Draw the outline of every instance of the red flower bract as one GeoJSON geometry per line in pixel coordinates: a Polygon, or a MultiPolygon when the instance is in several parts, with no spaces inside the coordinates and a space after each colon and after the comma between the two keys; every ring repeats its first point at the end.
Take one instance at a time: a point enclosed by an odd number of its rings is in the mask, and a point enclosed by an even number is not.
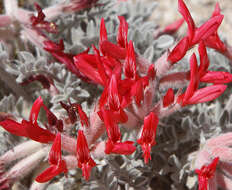
{"type": "Polygon", "coordinates": [[[77,154],[78,166],[81,170],[82,168],[82,172],[83,178],[84,176],[87,181],[89,179],[91,170],[96,164],[92,158],[91,159],[90,153],[86,139],[84,134],[82,130],[80,130],[78,131],[77,142],[77,154]]]}
{"type": "Polygon", "coordinates": [[[137,141],[142,147],[144,159],[145,163],[148,163],[149,158],[151,161],[150,150],[151,152],[151,147],[155,145],[156,143],[155,139],[156,135],[156,131],[159,120],[157,116],[152,112],[147,116],[146,116],[144,120],[144,124],[142,128],[140,133],[139,138],[137,141]]]}

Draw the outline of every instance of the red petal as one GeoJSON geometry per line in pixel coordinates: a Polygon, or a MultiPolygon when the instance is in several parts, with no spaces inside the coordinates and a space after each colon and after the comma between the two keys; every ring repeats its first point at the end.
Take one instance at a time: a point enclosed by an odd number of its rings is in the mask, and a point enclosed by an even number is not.
{"type": "Polygon", "coordinates": [[[217,164],[219,160],[219,157],[216,157],[209,165],[205,165],[200,168],[202,169],[196,169],[195,171],[198,175],[199,190],[207,190],[208,188],[208,180],[213,177],[216,169],[217,164]]]}
{"type": "Polygon", "coordinates": [[[188,37],[184,37],[175,47],[170,53],[168,56],[167,60],[172,64],[176,63],[177,62],[182,59],[185,55],[187,51],[189,48],[189,41],[188,37]]]}
{"type": "Polygon", "coordinates": [[[29,119],[32,123],[37,122],[38,115],[40,111],[41,106],[43,105],[43,101],[41,97],[39,96],[35,101],[33,104],[33,106],[32,106],[29,119]]]}
{"type": "Polygon", "coordinates": [[[219,71],[209,71],[202,77],[200,78],[201,82],[204,82],[218,84],[223,84],[232,82],[232,74],[227,72],[219,71]]]}
{"type": "Polygon", "coordinates": [[[192,97],[188,100],[187,104],[193,104],[202,103],[214,100],[215,99],[218,97],[226,90],[227,86],[225,85],[217,84],[219,85],[213,85],[203,88],[200,89],[196,91],[195,92],[192,97]]]}
{"type": "Polygon", "coordinates": [[[96,55],[97,67],[99,74],[104,84],[105,87],[107,83],[108,82],[108,78],[104,67],[103,64],[104,62],[101,61],[100,54],[99,50],[93,45],[93,49],[94,49],[96,55]]]}
{"type": "Polygon", "coordinates": [[[195,28],[195,24],[190,13],[183,0],[179,0],[178,3],[178,8],[179,12],[180,12],[187,23],[188,27],[188,33],[189,41],[191,42],[194,36],[195,28]]]}
{"type": "Polygon", "coordinates": [[[46,114],[48,121],[49,126],[53,126],[60,132],[64,131],[63,130],[63,122],[62,120],[58,120],[56,116],[43,104],[43,107],[46,112],[46,114]]]}
{"type": "Polygon", "coordinates": [[[118,18],[120,22],[119,29],[118,27],[117,41],[118,45],[119,45],[124,48],[128,47],[127,46],[127,42],[128,44],[127,40],[128,26],[128,24],[123,16],[118,16],[118,18]]]}
{"type": "Polygon", "coordinates": [[[45,16],[45,15],[42,11],[41,7],[38,5],[40,4],[34,3],[34,5],[38,13],[37,17],[33,16],[31,18],[32,25],[34,26],[40,23],[44,20],[45,16]]]}
{"type": "Polygon", "coordinates": [[[90,157],[90,155],[88,145],[86,139],[82,130],[80,130],[78,131],[77,142],[77,154],[78,162],[83,163],[88,161],[90,157]]]}
{"type": "Polygon", "coordinates": [[[60,52],[58,51],[63,51],[64,49],[64,45],[63,40],[60,40],[59,44],[55,43],[52,41],[44,41],[43,43],[44,45],[44,49],[47,51],[52,52],[56,51],[60,52]]]}
{"type": "Polygon", "coordinates": [[[163,99],[163,107],[167,107],[168,106],[174,102],[174,92],[172,88],[169,88],[166,93],[166,94],[163,99]]]}
{"type": "Polygon", "coordinates": [[[221,11],[219,3],[217,2],[215,5],[215,7],[214,11],[212,15],[212,17],[216,16],[221,15],[221,11]]]}
{"type": "Polygon", "coordinates": [[[151,146],[155,145],[156,143],[155,139],[156,135],[157,126],[159,121],[158,117],[152,112],[147,116],[146,116],[144,120],[144,124],[142,128],[140,133],[139,138],[137,141],[142,147],[142,148],[144,155],[145,163],[147,163],[149,158],[150,158],[150,152],[151,146]]]}
{"type": "Polygon", "coordinates": [[[110,140],[114,143],[121,140],[121,135],[118,125],[116,124],[113,112],[109,110],[102,109],[98,114],[101,119],[103,119],[105,126],[106,126],[107,134],[110,140]]]}
{"type": "Polygon", "coordinates": [[[35,180],[40,183],[44,183],[50,180],[56,176],[63,172],[66,173],[67,171],[67,169],[66,164],[64,160],[62,160],[60,164],[57,166],[58,165],[53,165],[48,168],[44,171],[38,176],[37,176],[35,180]]]}
{"type": "Polygon", "coordinates": [[[222,54],[225,53],[226,49],[227,51],[226,43],[225,45],[223,41],[221,41],[221,40],[217,33],[216,33],[214,34],[213,34],[210,36],[205,40],[204,41],[204,42],[206,46],[214,49],[222,53],[222,54]]]}
{"type": "Polygon", "coordinates": [[[202,40],[199,44],[198,50],[200,57],[200,65],[198,70],[200,78],[207,72],[209,65],[209,61],[206,48],[204,43],[202,40]]]}
{"type": "Polygon", "coordinates": [[[78,167],[82,169],[83,175],[87,181],[89,179],[90,173],[91,168],[95,166],[96,164],[90,156],[90,154],[88,146],[86,139],[82,130],[80,130],[78,131],[77,144],[77,153],[78,167]]]}
{"type": "Polygon", "coordinates": [[[59,132],[56,136],[56,137],[51,148],[49,155],[49,163],[52,165],[58,165],[59,161],[61,161],[61,135],[59,132]]]}
{"type": "Polygon", "coordinates": [[[186,100],[187,102],[190,97],[191,99],[191,97],[197,89],[199,84],[199,80],[198,69],[197,61],[195,53],[193,53],[190,59],[190,81],[188,86],[185,92],[184,98],[183,100],[183,104],[185,104],[186,100]]]}
{"type": "Polygon", "coordinates": [[[6,130],[12,134],[19,136],[27,137],[25,136],[27,136],[27,132],[25,126],[24,126],[21,124],[15,121],[10,119],[6,119],[6,120],[0,122],[0,125],[6,130]]]}
{"type": "Polygon", "coordinates": [[[125,76],[130,79],[134,80],[136,76],[136,64],[135,53],[133,45],[133,42],[131,41],[130,40],[127,51],[127,55],[123,68],[125,76]]]}
{"type": "Polygon", "coordinates": [[[118,92],[117,81],[116,76],[113,74],[110,81],[108,88],[108,94],[107,103],[112,110],[117,111],[121,108],[120,107],[121,98],[118,92]]]}
{"type": "Polygon", "coordinates": [[[104,85],[104,81],[103,83],[102,78],[99,73],[97,67],[97,63],[96,56],[94,55],[83,54],[79,54],[79,55],[74,56],[74,61],[75,65],[81,73],[82,73],[94,82],[98,84],[104,85]]]}
{"type": "Polygon", "coordinates": [[[104,18],[101,19],[100,28],[100,42],[107,41],[107,31],[105,25],[104,18]]]}
{"type": "Polygon", "coordinates": [[[154,80],[156,75],[156,70],[155,72],[154,64],[151,64],[148,69],[147,76],[149,79],[154,80]]]}
{"type": "Polygon", "coordinates": [[[127,52],[126,49],[119,46],[111,42],[107,41],[103,41],[101,44],[100,49],[103,55],[112,57],[116,59],[125,59],[126,57],[127,52]]]}
{"type": "Polygon", "coordinates": [[[200,40],[205,40],[211,35],[215,33],[220,25],[223,19],[223,15],[218,15],[220,16],[216,16],[211,18],[206,22],[198,28],[197,29],[195,32],[195,34],[191,44],[192,45],[199,43],[200,40]]]}
{"type": "Polygon", "coordinates": [[[89,127],[89,125],[88,118],[86,114],[82,109],[81,105],[77,104],[78,112],[81,122],[82,126],[84,126],[84,125],[88,127],[89,127]]]}
{"type": "Polygon", "coordinates": [[[48,143],[53,142],[54,138],[55,140],[55,135],[53,134],[49,131],[40,127],[39,127],[37,123],[33,124],[32,123],[25,120],[23,120],[22,123],[22,125],[24,125],[27,132],[27,136],[25,136],[35,141],[42,143],[48,143]]]}
{"type": "Polygon", "coordinates": [[[138,82],[137,80],[133,86],[132,86],[131,90],[131,94],[132,98],[133,96],[135,97],[135,101],[138,106],[142,105],[141,104],[141,102],[144,98],[144,93],[143,82],[142,80],[138,80],[138,82]]]}
{"type": "Polygon", "coordinates": [[[105,153],[109,154],[110,153],[125,155],[129,155],[133,153],[136,149],[137,148],[133,145],[134,143],[133,141],[117,142],[113,144],[110,144],[113,142],[109,141],[108,141],[106,145],[106,149],[105,153]]]}

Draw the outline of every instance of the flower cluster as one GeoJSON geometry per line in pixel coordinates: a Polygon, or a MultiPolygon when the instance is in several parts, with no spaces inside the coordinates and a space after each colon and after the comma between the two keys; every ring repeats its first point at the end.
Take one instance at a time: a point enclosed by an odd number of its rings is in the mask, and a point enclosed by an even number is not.
{"type": "MultiPolygon", "coordinates": [[[[65,52],[63,40],[58,43],[51,41],[41,30],[49,32],[57,32],[57,26],[53,23],[45,20],[45,18],[50,19],[48,10],[42,10],[36,3],[37,16],[31,16],[29,29],[35,31],[43,40],[39,42],[45,51],[49,52],[53,57],[66,66],[68,70],[84,81],[102,87],[103,91],[88,118],[79,103],[68,103],[60,102],[61,107],[67,112],[69,123],[64,119],[59,119],[43,102],[41,97],[37,98],[31,109],[29,120],[24,119],[20,122],[7,118],[0,123],[3,128],[12,134],[28,138],[39,143],[36,153],[30,148],[26,148],[25,143],[17,146],[13,152],[9,151],[0,157],[1,171],[15,159],[22,159],[10,171],[0,173],[0,189],[9,187],[17,177],[26,175],[30,170],[22,171],[19,165],[33,169],[38,161],[45,157],[46,148],[52,143],[48,157],[49,167],[35,178],[40,183],[46,182],[60,174],[77,167],[81,169],[83,177],[87,180],[91,177],[91,169],[96,166],[96,160],[105,157],[110,154],[130,155],[136,151],[138,145],[142,149],[144,161],[147,164],[151,158],[152,147],[156,145],[156,132],[160,120],[186,106],[211,101],[220,96],[227,88],[226,83],[232,82],[232,74],[222,71],[209,71],[210,62],[208,58],[206,47],[212,48],[229,57],[230,53],[226,45],[220,39],[217,32],[223,18],[218,3],[211,18],[199,27],[196,26],[183,0],[179,0],[179,11],[184,18],[166,28],[162,33],[170,33],[177,30],[184,21],[189,25],[187,34],[172,50],[165,53],[153,64],[143,58],[134,48],[134,42],[128,39],[128,30],[129,26],[124,16],[118,16],[119,26],[115,44],[109,40],[104,18],[101,19],[98,49],[93,44],[90,52],[90,48],[83,52],[76,55],[65,52]],[[198,64],[196,54],[192,54],[189,61],[189,70],[184,72],[168,73],[175,64],[182,59],[193,46],[198,46],[200,64],[198,64]],[[137,141],[123,141],[122,127],[129,131],[134,130],[137,134],[137,141]],[[67,134],[66,130],[70,124],[74,125],[79,119],[81,123],[76,138],[67,134]],[[38,122],[39,114],[42,107],[46,111],[47,123],[43,125],[38,122]],[[166,89],[166,93],[162,94],[157,102],[156,96],[159,92],[159,88],[166,89]],[[40,142],[48,146],[40,147],[40,142]],[[62,155],[62,151],[68,152],[68,154],[62,155]],[[35,154],[39,154],[35,159],[35,154]],[[186,87],[185,91],[181,90],[186,87]]],[[[222,163],[221,154],[216,156],[212,163],[196,171],[199,177],[199,189],[206,189],[216,169],[217,162],[222,163]]],[[[93,1],[71,1],[70,5],[63,7],[62,11],[72,11],[90,7],[98,1],[93,1]]],[[[53,81],[41,75],[29,77],[25,84],[38,79],[46,89],[54,85],[53,81]]]]}

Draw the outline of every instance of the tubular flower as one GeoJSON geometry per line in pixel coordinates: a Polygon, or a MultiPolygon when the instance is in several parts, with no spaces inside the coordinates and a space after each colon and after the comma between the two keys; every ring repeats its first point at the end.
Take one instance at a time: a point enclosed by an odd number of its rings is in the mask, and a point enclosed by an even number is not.
{"type": "Polygon", "coordinates": [[[39,97],[34,103],[31,110],[29,120],[30,121],[24,120],[23,119],[21,123],[19,123],[13,120],[9,119],[3,120],[5,121],[0,122],[0,125],[6,130],[11,133],[15,135],[20,136],[26,137],[38,142],[45,143],[51,142],[55,139],[55,135],[48,130],[40,127],[39,126],[37,122],[38,115],[40,110],[41,106],[43,106],[43,101],[41,97],[39,97]]]}
{"type": "Polygon", "coordinates": [[[50,180],[56,176],[63,172],[66,173],[68,172],[66,165],[66,163],[63,159],[62,161],[61,148],[61,135],[62,134],[58,133],[53,143],[51,150],[49,154],[49,162],[51,166],[48,168],[38,176],[36,177],[36,181],[42,183],[46,182],[50,180]]]}
{"type": "Polygon", "coordinates": [[[127,48],[128,43],[127,41],[128,25],[128,24],[123,16],[118,16],[118,20],[119,18],[120,23],[117,36],[117,41],[118,45],[119,45],[124,48],[127,48]]]}
{"type": "Polygon", "coordinates": [[[134,49],[132,40],[131,42],[130,40],[127,51],[127,56],[123,67],[124,73],[127,79],[128,78],[134,80],[135,80],[136,74],[136,62],[134,49]]]}
{"type": "Polygon", "coordinates": [[[144,159],[145,163],[148,163],[149,159],[151,160],[150,151],[151,151],[151,147],[155,145],[156,143],[155,139],[156,135],[157,126],[159,121],[158,117],[152,112],[147,116],[146,116],[144,120],[144,124],[141,130],[139,137],[137,141],[142,147],[144,159]]]}
{"type": "Polygon", "coordinates": [[[174,92],[172,88],[169,88],[165,95],[163,99],[163,107],[167,107],[168,106],[174,102],[174,92]]]}
{"type": "Polygon", "coordinates": [[[78,166],[81,170],[82,168],[82,174],[85,179],[88,180],[90,176],[90,174],[92,167],[96,166],[96,164],[92,158],[91,159],[90,153],[86,139],[84,134],[82,130],[80,130],[78,131],[77,142],[77,146],[76,148],[77,152],[77,156],[78,166]]]}
{"type": "Polygon", "coordinates": [[[98,114],[99,114],[99,116],[104,122],[106,129],[108,137],[108,139],[106,143],[105,153],[108,154],[112,153],[119,154],[123,154],[125,155],[132,154],[135,150],[134,142],[130,141],[121,142],[121,135],[120,130],[117,124],[116,125],[117,119],[117,117],[114,117],[114,113],[110,110],[106,110],[102,109],[98,114]]]}
{"type": "Polygon", "coordinates": [[[219,161],[219,157],[216,157],[209,165],[205,165],[200,168],[202,169],[196,169],[195,171],[198,175],[199,188],[197,189],[202,190],[207,190],[208,188],[208,180],[213,177],[215,172],[218,161],[219,161]]]}
{"type": "Polygon", "coordinates": [[[31,18],[30,18],[32,26],[36,29],[43,29],[50,33],[58,33],[58,31],[57,27],[55,23],[46,21],[44,20],[45,18],[45,14],[43,12],[41,7],[36,3],[34,5],[38,13],[37,17],[35,16],[31,16],[31,18]]]}

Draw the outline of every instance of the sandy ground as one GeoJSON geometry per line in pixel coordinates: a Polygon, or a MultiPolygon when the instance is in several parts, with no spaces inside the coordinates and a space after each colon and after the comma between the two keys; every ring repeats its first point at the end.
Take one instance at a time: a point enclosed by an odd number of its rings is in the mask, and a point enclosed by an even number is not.
{"type": "MultiPolygon", "coordinates": [[[[205,21],[210,17],[214,9],[216,2],[219,2],[221,9],[222,14],[224,14],[224,18],[219,30],[219,34],[226,38],[226,39],[231,46],[232,44],[232,0],[185,0],[185,2],[190,11],[192,16],[195,21],[197,26],[198,26],[205,21]]],[[[181,17],[181,16],[178,11],[178,0],[147,0],[150,1],[155,1],[159,3],[157,8],[155,10],[152,15],[153,16],[151,17],[156,19],[160,26],[165,26],[170,23],[181,17]]],[[[180,28],[180,33],[182,33],[186,31],[185,27],[180,28]]]]}

